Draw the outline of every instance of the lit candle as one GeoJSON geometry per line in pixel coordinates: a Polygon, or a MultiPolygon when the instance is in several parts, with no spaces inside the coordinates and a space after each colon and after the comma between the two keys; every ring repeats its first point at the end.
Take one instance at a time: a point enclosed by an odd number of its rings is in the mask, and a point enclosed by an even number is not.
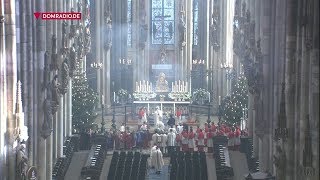
{"type": "Polygon", "coordinates": [[[113,99],[115,103],[115,96],[116,96],[115,92],[113,94],[114,96],[113,99]]]}
{"type": "Polygon", "coordinates": [[[209,104],[210,102],[210,93],[208,93],[209,97],[209,104]]]}
{"type": "Polygon", "coordinates": [[[182,81],[182,87],[181,88],[182,92],[185,92],[185,87],[184,89],[185,85],[184,87],[184,81],[182,81]]]}
{"type": "Polygon", "coordinates": [[[102,95],[102,101],[101,102],[103,106],[104,103],[104,95],[102,95]]]}
{"type": "Polygon", "coordinates": [[[186,92],[188,92],[188,82],[186,82],[186,92]]]}
{"type": "Polygon", "coordinates": [[[141,90],[142,87],[141,84],[141,80],[139,84],[140,90],[141,92],[142,88],[141,90]]]}
{"type": "Polygon", "coordinates": [[[219,105],[221,105],[221,96],[219,96],[219,100],[218,101],[219,105]]]}
{"type": "Polygon", "coordinates": [[[174,86],[172,81],[172,92],[174,92],[174,86]]]}

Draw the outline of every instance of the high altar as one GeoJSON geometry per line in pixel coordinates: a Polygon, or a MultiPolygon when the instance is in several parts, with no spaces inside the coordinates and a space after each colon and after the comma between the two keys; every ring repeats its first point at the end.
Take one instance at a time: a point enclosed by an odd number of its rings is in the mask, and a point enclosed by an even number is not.
{"type": "Polygon", "coordinates": [[[135,91],[133,95],[135,99],[134,104],[137,113],[140,108],[146,107],[148,116],[149,115],[156,111],[156,107],[159,107],[161,111],[165,114],[175,114],[178,109],[180,110],[183,116],[185,116],[189,114],[188,110],[188,106],[190,102],[191,93],[189,91],[189,83],[181,80],[169,83],[166,79],[166,74],[162,72],[158,74],[158,78],[155,83],[144,80],[136,82],[135,91]],[[171,84],[171,87],[168,85],[171,84]],[[155,84],[155,86],[152,85],[155,84]]]}

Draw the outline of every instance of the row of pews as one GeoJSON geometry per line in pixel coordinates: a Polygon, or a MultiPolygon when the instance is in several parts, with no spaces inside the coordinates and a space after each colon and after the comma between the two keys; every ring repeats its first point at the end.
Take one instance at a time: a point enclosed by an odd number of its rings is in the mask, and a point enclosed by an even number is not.
{"type": "Polygon", "coordinates": [[[241,138],[240,152],[246,154],[247,161],[248,167],[250,172],[258,172],[259,170],[259,163],[258,159],[254,157],[253,152],[253,142],[252,138],[248,137],[244,137],[246,138],[241,138]]]}
{"type": "Polygon", "coordinates": [[[99,180],[102,170],[104,162],[106,155],[106,143],[107,141],[106,136],[101,135],[97,135],[92,137],[92,145],[86,162],[84,166],[81,170],[81,178],[85,180],[99,180]]]}
{"type": "Polygon", "coordinates": [[[147,160],[149,156],[150,155],[144,154],[139,153],[141,152],[136,152],[134,153],[131,151],[126,152],[122,151],[119,153],[118,151],[114,151],[111,162],[107,179],[110,180],[138,180],[145,179],[145,178],[147,171],[147,160]]]}
{"type": "Polygon", "coordinates": [[[227,164],[225,154],[227,150],[226,146],[228,141],[227,137],[223,136],[217,136],[213,138],[213,143],[214,141],[213,147],[215,162],[217,179],[222,180],[230,180],[233,178],[234,174],[233,169],[230,165],[230,163],[227,164]]]}
{"type": "Polygon", "coordinates": [[[63,153],[64,157],[62,157],[58,158],[53,168],[52,175],[52,179],[55,180],[63,180],[66,173],[71,162],[72,157],[74,152],[78,151],[79,143],[79,136],[71,136],[73,137],[68,137],[64,143],[63,149],[63,153]]]}
{"type": "Polygon", "coordinates": [[[169,169],[170,180],[208,180],[207,169],[206,155],[205,152],[192,152],[194,153],[188,152],[185,153],[181,151],[176,152],[172,153],[170,158],[170,162],[169,169]]]}

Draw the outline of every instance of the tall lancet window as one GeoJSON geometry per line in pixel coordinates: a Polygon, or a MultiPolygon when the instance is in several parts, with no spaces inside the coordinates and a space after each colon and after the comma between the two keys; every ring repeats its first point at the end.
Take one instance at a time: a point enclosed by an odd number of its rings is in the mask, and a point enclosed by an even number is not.
{"type": "Polygon", "coordinates": [[[128,30],[127,43],[128,47],[131,47],[132,45],[132,0],[127,0],[127,24],[128,30]]]}
{"type": "Polygon", "coordinates": [[[174,0],[151,0],[151,10],[152,18],[151,23],[152,39],[151,37],[152,44],[174,44],[175,35],[174,24],[175,15],[174,12],[174,0]]]}
{"type": "Polygon", "coordinates": [[[193,45],[198,45],[198,33],[199,29],[198,24],[199,8],[199,0],[193,0],[193,45]]]}

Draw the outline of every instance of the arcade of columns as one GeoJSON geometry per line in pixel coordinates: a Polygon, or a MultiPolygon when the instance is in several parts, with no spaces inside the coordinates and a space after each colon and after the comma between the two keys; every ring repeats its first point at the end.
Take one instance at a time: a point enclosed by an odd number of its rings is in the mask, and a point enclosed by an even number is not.
{"type": "MultiPolygon", "coordinates": [[[[319,97],[318,77],[319,73],[319,17],[318,13],[319,2],[315,0],[302,1],[296,0],[237,0],[234,14],[244,20],[238,24],[243,24],[244,34],[234,32],[235,47],[233,57],[233,65],[238,73],[243,72],[247,77],[250,89],[248,115],[249,135],[253,137],[254,147],[254,155],[259,159],[260,171],[268,171],[274,174],[286,174],[281,179],[301,179],[301,167],[310,166],[318,170],[320,162],[302,163],[305,159],[318,157],[319,97]],[[285,153],[286,168],[274,166],[273,159],[278,144],[285,153]],[[288,130],[287,142],[275,141],[275,129],[282,123],[288,130]],[[311,133],[311,144],[306,143],[309,135],[311,133]],[[285,104],[284,111],[280,111],[280,104],[285,104]],[[285,90],[282,94],[282,87],[283,82],[285,90]],[[244,37],[245,41],[237,40],[244,37]],[[285,95],[284,102],[280,100],[285,95]],[[306,126],[309,121],[310,127],[306,126]]],[[[37,0],[16,2],[12,0],[1,0],[0,7],[0,62],[0,120],[0,175],[4,174],[5,179],[15,179],[15,157],[13,144],[17,136],[14,132],[18,125],[14,123],[18,117],[15,113],[17,98],[17,83],[19,79],[22,83],[22,101],[25,123],[28,128],[29,136],[27,143],[28,165],[37,167],[39,179],[51,179],[53,164],[57,158],[62,157],[63,141],[72,134],[71,115],[71,87],[72,77],[65,76],[63,59],[67,57],[72,61],[71,45],[76,42],[74,37],[66,41],[63,32],[63,21],[43,21],[34,19],[33,12],[55,11],[68,12],[73,7],[76,12],[79,4],[77,0],[46,2],[37,0]],[[53,81],[55,75],[58,75],[58,81],[66,93],[59,93],[59,105],[52,117],[52,132],[43,136],[43,124],[49,118],[43,105],[50,95],[42,85],[53,81]],[[49,64],[55,64],[56,59],[58,69],[50,69],[49,64]],[[65,50],[67,47],[71,54],[64,54],[60,49],[65,50]],[[56,35],[56,44],[52,35],[56,35]],[[50,55],[44,56],[47,50],[50,55]],[[57,54],[57,59],[52,55],[57,54]]],[[[150,68],[150,51],[158,51],[150,45],[150,9],[150,1],[146,0],[133,1],[133,21],[132,48],[126,45],[126,36],[119,37],[115,35],[128,33],[120,24],[126,24],[126,11],[119,11],[115,9],[126,9],[128,1],[107,0],[92,2],[91,16],[95,18],[92,24],[93,54],[91,61],[86,62],[84,56],[79,57],[85,70],[86,63],[101,62],[104,66],[97,73],[97,89],[99,94],[104,94],[106,106],[110,105],[112,97],[111,92],[122,87],[119,58],[132,58],[132,89],[135,81],[148,80],[150,68]]],[[[228,48],[230,48],[225,41],[228,35],[228,3],[221,0],[199,1],[199,46],[192,47],[192,16],[193,2],[189,1],[176,1],[176,17],[180,17],[180,11],[183,10],[186,27],[185,32],[179,32],[177,24],[175,31],[185,35],[183,43],[176,35],[176,46],[167,47],[168,54],[173,53],[176,60],[176,79],[190,80],[190,73],[193,59],[206,59],[206,72],[213,75],[207,77],[206,86],[214,92],[214,99],[226,95],[226,78],[224,70],[220,68],[220,64],[226,62],[228,48]]],[[[84,14],[87,7],[84,0],[81,5],[84,14]]],[[[67,21],[67,32],[71,32],[71,22],[67,21]]],[[[318,179],[315,175],[309,179],[318,179]]],[[[73,66],[68,67],[72,72],[73,66]]]]}

